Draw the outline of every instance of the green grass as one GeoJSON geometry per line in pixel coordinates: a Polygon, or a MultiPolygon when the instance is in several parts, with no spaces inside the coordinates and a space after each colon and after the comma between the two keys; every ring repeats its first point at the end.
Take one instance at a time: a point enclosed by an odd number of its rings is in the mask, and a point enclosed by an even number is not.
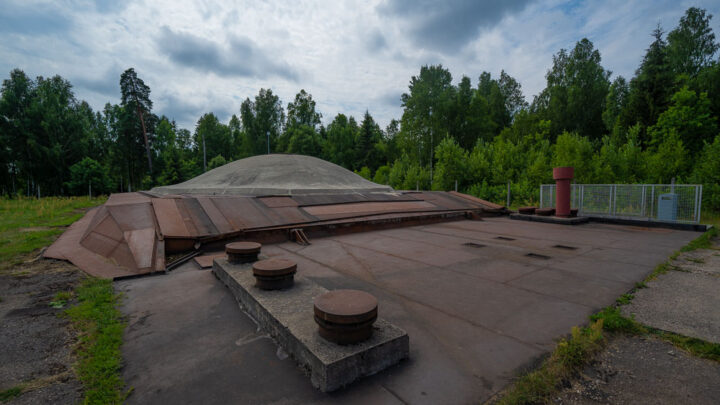
{"type": "Polygon", "coordinates": [[[0,201],[0,268],[9,267],[20,263],[24,255],[48,245],[60,234],[64,231],[64,227],[81,218],[86,208],[102,204],[107,197],[89,199],[88,197],[50,197],[38,199],[25,197],[11,199],[2,197],[0,201]]]}
{"type": "Polygon", "coordinates": [[[66,314],[71,320],[73,325],[80,333],[79,345],[77,353],[78,361],[76,368],[76,372],[84,387],[84,403],[91,404],[117,404],[122,403],[126,395],[123,390],[125,386],[120,374],[121,364],[121,355],[120,351],[125,323],[120,312],[116,309],[120,296],[114,293],[111,281],[97,278],[87,278],[75,291],[79,304],[66,310],[66,314]]]}
{"type": "Polygon", "coordinates": [[[511,388],[504,393],[498,404],[509,405],[534,404],[547,402],[550,397],[562,389],[562,384],[579,372],[592,356],[604,347],[605,339],[603,332],[603,321],[599,320],[584,328],[573,327],[570,339],[562,339],[557,345],[554,351],[542,364],[538,369],[520,377],[511,388]]]}
{"type": "Polygon", "coordinates": [[[3,391],[0,391],[0,402],[7,402],[20,395],[23,391],[22,387],[18,386],[16,386],[3,391]]]}
{"type": "Polygon", "coordinates": [[[712,243],[711,239],[718,236],[718,227],[714,227],[709,230],[705,232],[699,237],[695,239],[685,246],[680,249],[681,252],[687,252],[699,249],[707,249],[712,247],[712,243]]]}
{"type": "Polygon", "coordinates": [[[714,211],[706,210],[701,213],[701,219],[700,224],[707,224],[712,225],[715,227],[720,227],[720,211],[714,211]]]}

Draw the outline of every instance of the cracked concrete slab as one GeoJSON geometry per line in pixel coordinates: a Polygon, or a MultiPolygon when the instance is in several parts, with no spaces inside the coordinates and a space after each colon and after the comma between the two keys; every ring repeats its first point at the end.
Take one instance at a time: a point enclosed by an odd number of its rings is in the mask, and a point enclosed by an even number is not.
{"type": "Polygon", "coordinates": [[[671,270],[648,283],[646,288],[636,291],[634,300],[620,308],[624,316],[634,316],[637,321],[651,327],[716,343],[720,343],[720,288],[720,250],[712,249],[702,249],[684,253],[671,263],[671,270]]]}

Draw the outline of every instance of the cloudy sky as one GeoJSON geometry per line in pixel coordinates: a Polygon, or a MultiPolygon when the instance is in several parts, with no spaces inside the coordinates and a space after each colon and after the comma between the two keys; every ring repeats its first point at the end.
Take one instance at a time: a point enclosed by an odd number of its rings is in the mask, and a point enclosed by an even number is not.
{"type": "Polygon", "coordinates": [[[528,101],[543,88],[552,57],[560,48],[572,48],[577,40],[587,36],[601,52],[603,65],[615,75],[632,76],[651,40],[650,33],[658,23],[667,31],[673,29],[688,6],[703,7],[716,16],[712,21],[713,30],[720,36],[720,3],[716,1],[634,0],[577,1],[385,0],[312,1],[148,0],[59,1],[1,0],[0,13],[0,77],[6,80],[11,69],[18,67],[33,77],[59,74],[73,83],[76,95],[99,110],[106,102],[119,103],[119,76],[127,68],[132,66],[151,89],[156,113],[167,115],[191,131],[200,115],[212,111],[225,121],[238,110],[243,99],[255,96],[260,88],[271,88],[287,104],[301,88],[311,93],[326,124],[339,112],[359,117],[367,109],[382,125],[401,116],[400,95],[406,91],[410,79],[424,64],[441,64],[450,70],[456,83],[465,74],[475,83],[482,70],[498,76],[502,68],[521,82],[528,101]]]}

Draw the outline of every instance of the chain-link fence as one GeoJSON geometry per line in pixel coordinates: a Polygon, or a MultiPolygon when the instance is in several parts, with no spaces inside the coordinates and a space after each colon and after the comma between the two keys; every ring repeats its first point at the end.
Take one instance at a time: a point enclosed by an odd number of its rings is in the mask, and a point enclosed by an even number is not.
{"type": "MultiPolygon", "coordinates": [[[[578,208],[578,215],[602,217],[621,218],[686,223],[699,223],[701,211],[702,191],[702,185],[635,184],[571,184],[571,208],[578,208]]],[[[540,208],[555,207],[555,185],[541,185],[540,192],[540,208]]]]}

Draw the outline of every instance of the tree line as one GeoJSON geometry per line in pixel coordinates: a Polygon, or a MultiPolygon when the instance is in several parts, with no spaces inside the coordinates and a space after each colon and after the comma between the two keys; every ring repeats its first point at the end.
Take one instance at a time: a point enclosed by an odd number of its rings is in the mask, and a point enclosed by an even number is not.
{"type": "Polygon", "coordinates": [[[86,102],[75,99],[71,83],[59,76],[32,79],[16,68],[2,84],[0,103],[0,192],[7,195],[59,195],[131,191],[180,182],[230,161],[264,153],[296,153],[320,157],[354,171],[366,178],[401,189],[459,190],[491,200],[502,201],[509,182],[515,203],[532,203],[538,200],[538,185],[550,182],[552,166],[574,165],[578,183],[669,183],[673,177],[679,182],[704,184],[703,207],[720,210],[720,62],[717,58],[718,44],[710,24],[712,17],[704,9],[688,8],[674,29],[666,33],[658,25],[633,78],[615,77],[602,64],[600,51],[586,38],[555,54],[543,90],[528,103],[519,82],[502,70],[497,78],[483,71],[475,84],[465,75],[455,84],[449,71],[441,65],[423,66],[401,97],[403,115],[382,129],[367,110],[360,121],[339,112],[326,127],[311,94],[302,89],[287,106],[269,89],[261,89],[253,99],[246,98],[226,124],[210,111],[199,118],[193,131],[179,127],[172,119],[154,114],[149,88],[131,67],[120,78],[121,102],[94,112],[86,102]]]}

